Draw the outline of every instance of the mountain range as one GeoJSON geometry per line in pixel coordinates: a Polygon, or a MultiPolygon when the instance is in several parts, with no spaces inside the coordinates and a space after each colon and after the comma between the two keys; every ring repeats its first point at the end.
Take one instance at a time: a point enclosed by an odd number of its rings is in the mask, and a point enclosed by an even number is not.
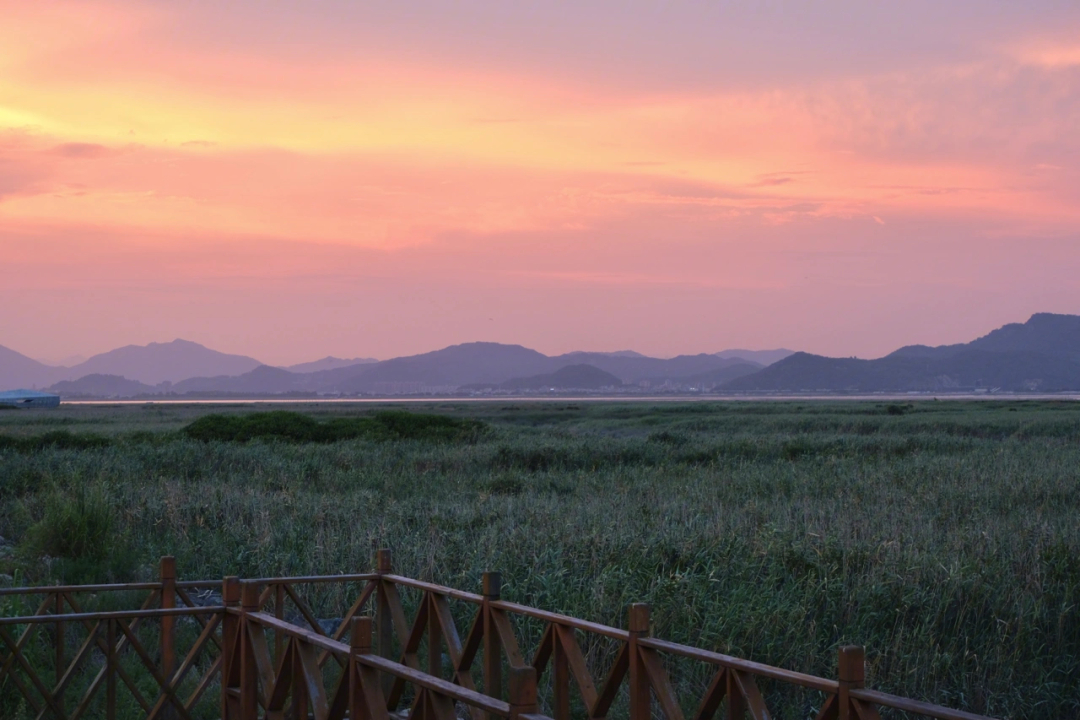
{"type": "MultiPolygon", "coordinates": [[[[679,356],[671,359],[652,358],[630,350],[611,352],[573,352],[551,357],[522,346],[480,342],[451,346],[438,351],[381,361],[368,358],[341,359],[333,357],[286,367],[270,367],[248,356],[224,354],[184,339],[141,346],[128,346],[92,357],[72,367],[50,366],[0,346],[0,387],[33,387],[49,389],[66,397],[197,396],[307,394],[384,394],[454,392],[461,387],[504,389],[504,383],[552,375],[557,383],[575,382],[593,370],[600,373],[580,389],[591,389],[599,377],[616,378],[595,387],[631,385],[637,388],[664,387],[673,390],[720,382],[762,369],[766,363],[731,356],[730,352],[679,356]],[[567,366],[587,366],[590,370],[556,374],[567,366]]],[[[788,350],[761,351],[760,359],[766,361],[791,354],[788,350]]],[[[540,386],[551,380],[537,380],[540,386]]]]}
{"type": "Polygon", "coordinates": [[[877,359],[835,358],[800,352],[736,350],[659,359],[628,350],[607,353],[578,351],[552,357],[519,345],[479,342],[456,345],[432,352],[386,360],[325,358],[284,368],[268,366],[246,356],[221,353],[185,340],[119,348],[66,368],[46,365],[0,346],[0,388],[45,387],[66,397],[318,395],[376,395],[481,393],[503,394],[566,391],[633,393],[662,392],[710,392],[736,394],[798,393],[953,392],[991,391],[1030,392],[1080,391],[1080,316],[1040,313],[1025,322],[1006,325],[970,342],[943,346],[910,345],[877,359]]]}
{"type": "Polygon", "coordinates": [[[743,393],[811,392],[929,392],[972,391],[1051,392],[1080,390],[1080,316],[1040,313],[1032,316],[1027,322],[1008,324],[968,343],[933,347],[921,345],[905,346],[879,359],[832,358],[802,353],[795,353],[756,373],[735,379],[723,385],[724,392],[743,393]]]}

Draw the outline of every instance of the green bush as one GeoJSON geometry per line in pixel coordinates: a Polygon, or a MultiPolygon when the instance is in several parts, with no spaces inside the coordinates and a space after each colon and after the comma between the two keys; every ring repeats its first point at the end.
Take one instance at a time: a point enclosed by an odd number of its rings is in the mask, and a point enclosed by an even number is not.
{"type": "Polygon", "coordinates": [[[290,411],[276,411],[238,415],[207,415],[184,427],[184,433],[190,438],[203,441],[246,442],[259,439],[304,443],[325,443],[355,439],[365,439],[379,441],[414,440],[445,442],[475,442],[487,428],[482,422],[432,414],[421,414],[390,410],[378,412],[369,417],[349,418],[336,418],[322,423],[309,416],[290,411]]]}
{"type": "Polygon", "coordinates": [[[90,487],[80,486],[69,493],[55,490],[46,498],[43,518],[29,530],[30,547],[35,554],[71,560],[99,560],[107,556],[113,548],[115,520],[113,508],[105,489],[99,484],[90,487]]]}

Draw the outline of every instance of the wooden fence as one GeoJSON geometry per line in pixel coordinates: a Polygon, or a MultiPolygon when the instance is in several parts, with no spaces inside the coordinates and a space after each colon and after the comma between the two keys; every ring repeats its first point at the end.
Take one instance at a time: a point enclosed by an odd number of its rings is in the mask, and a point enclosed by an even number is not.
{"type": "Polygon", "coordinates": [[[685,720],[772,718],[759,683],[793,685],[810,694],[811,716],[823,720],[871,720],[885,712],[951,720],[988,720],[976,715],[864,688],[864,654],[861,646],[839,648],[837,679],[821,678],[651,637],[648,605],[636,604],[629,607],[627,629],[615,628],[502,600],[499,574],[485,573],[481,595],[393,575],[390,552],[379,551],[376,572],[366,574],[211,581],[177,581],[173,558],[162,558],[159,582],[133,584],[0,588],[0,716],[62,719],[97,718],[272,720],[291,718],[386,720],[407,717],[411,720],[545,720],[541,707],[556,720],[574,717],[685,720]],[[704,680],[699,696],[685,697],[669,673],[690,663],[704,680]],[[329,590],[347,608],[341,617],[321,621],[310,599],[329,590]],[[522,634],[536,647],[526,654],[518,643],[522,634]],[[462,640],[458,622],[469,629],[462,640]]]}

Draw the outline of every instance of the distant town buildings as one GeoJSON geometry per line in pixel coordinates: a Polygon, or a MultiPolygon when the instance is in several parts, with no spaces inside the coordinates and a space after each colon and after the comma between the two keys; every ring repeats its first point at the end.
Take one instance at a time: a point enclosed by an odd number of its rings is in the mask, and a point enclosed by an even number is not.
{"type": "Polygon", "coordinates": [[[60,396],[29,389],[19,389],[0,392],[0,405],[27,408],[58,407],[60,403],[60,396]]]}

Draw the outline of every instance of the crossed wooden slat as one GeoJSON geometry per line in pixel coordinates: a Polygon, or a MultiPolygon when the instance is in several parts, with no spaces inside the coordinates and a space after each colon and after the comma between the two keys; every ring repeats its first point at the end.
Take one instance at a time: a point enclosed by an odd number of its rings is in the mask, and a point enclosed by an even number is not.
{"type": "MultiPolygon", "coordinates": [[[[351,655],[345,659],[345,667],[332,692],[327,692],[323,670],[318,664],[318,648],[309,640],[318,633],[299,628],[284,641],[282,654],[275,666],[263,625],[258,621],[249,619],[243,627],[231,661],[234,667],[241,662],[240,657],[245,651],[252,656],[257,670],[258,704],[264,708],[266,718],[273,720],[311,717],[315,720],[342,720],[346,717],[371,720],[391,720],[378,671],[356,661],[351,655]]],[[[429,687],[418,686],[410,710],[410,720],[456,720],[454,701],[448,696],[429,687]]],[[[370,621],[368,621],[369,645],[360,652],[370,652],[370,621]]]]}
{"type": "MultiPolygon", "coordinates": [[[[420,650],[426,636],[427,646],[428,675],[443,676],[441,648],[445,645],[451,666],[451,682],[470,690],[476,690],[477,686],[472,674],[472,666],[482,645],[486,654],[504,654],[511,667],[521,667],[525,665],[510,619],[505,612],[485,602],[476,611],[464,644],[461,640],[446,594],[425,590],[412,623],[408,623],[400,595],[394,582],[382,581],[378,590],[390,615],[390,621],[401,644],[400,663],[415,670],[421,670],[420,650]]],[[[400,705],[407,683],[400,677],[392,680],[386,693],[387,709],[394,710],[400,705]]],[[[421,712],[436,717],[445,710],[440,700],[422,699],[419,694],[414,698],[412,712],[421,712]]],[[[482,720],[484,714],[479,708],[469,707],[473,720],[482,720]]],[[[497,678],[493,687],[484,688],[488,695],[497,696],[500,690],[497,678]]],[[[501,658],[494,657],[484,660],[489,668],[501,662],[501,658]]],[[[491,683],[490,669],[487,680],[491,683]]]]}
{"type": "MultiPolygon", "coordinates": [[[[190,720],[190,711],[209,687],[220,665],[220,657],[213,662],[188,698],[182,700],[177,694],[181,684],[190,673],[203,649],[212,641],[217,642],[215,633],[220,621],[220,615],[214,614],[206,621],[196,615],[202,626],[201,632],[171,677],[166,677],[138,638],[138,629],[144,618],[136,617],[126,624],[122,618],[96,619],[92,616],[68,620],[86,630],[87,635],[66,667],[58,669],[55,685],[49,688],[24,655],[25,646],[33,637],[39,623],[29,624],[17,640],[4,627],[0,627],[0,640],[8,652],[2,666],[3,676],[9,678],[37,715],[38,720],[49,717],[65,720],[77,720],[84,715],[104,683],[108,692],[107,704],[110,715],[115,711],[115,678],[119,677],[150,720],[161,717],[166,708],[173,708],[178,716],[190,720]],[[63,694],[85,664],[94,648],[101,650],[105,661],[69,715],[62,702],[63,694]],[[152,704],[143,694],[131,673],[116,660],[124,650],[132,649],[158,686],[159,694],[152,704]],[[107,637],[102,637],[103,625],[108,629],[107,637]]],[[[67,591],[56,592],[56,612],[62,615],[65,602],[76,615],[85,615],[78,601],[67,591]]],[[[156,602],[158,594],[155,590],[147,598],[139,610],[147,610],[156,602]]],[[[48,597],[35,615],[45,615],[44,609],[53,601],[48,597]]]]}
{"type": "MultiPolygon", "coordinates": [[[[275,617],[284,621],[284,606],[286,598],[292,602],[313,632],[339,641],[345,634],[353,618],[357,616],[371,598],[377,587],[375,580],[368,580],[357,598],[347,611],[336,629],[332,633],[327,634],[309,603],[297,593],[291,582],[275,582],[267,584],[259,596],[259,607],[263,607],[274,594],[275,617]]],[[[343,667],[343,660],[324,650],[318,655],[317,662],[321,668],[332,656],[343,667]]],[[[283,639],[275,639],[275,651],[279,658],[283,656],[283,639]]]]}

